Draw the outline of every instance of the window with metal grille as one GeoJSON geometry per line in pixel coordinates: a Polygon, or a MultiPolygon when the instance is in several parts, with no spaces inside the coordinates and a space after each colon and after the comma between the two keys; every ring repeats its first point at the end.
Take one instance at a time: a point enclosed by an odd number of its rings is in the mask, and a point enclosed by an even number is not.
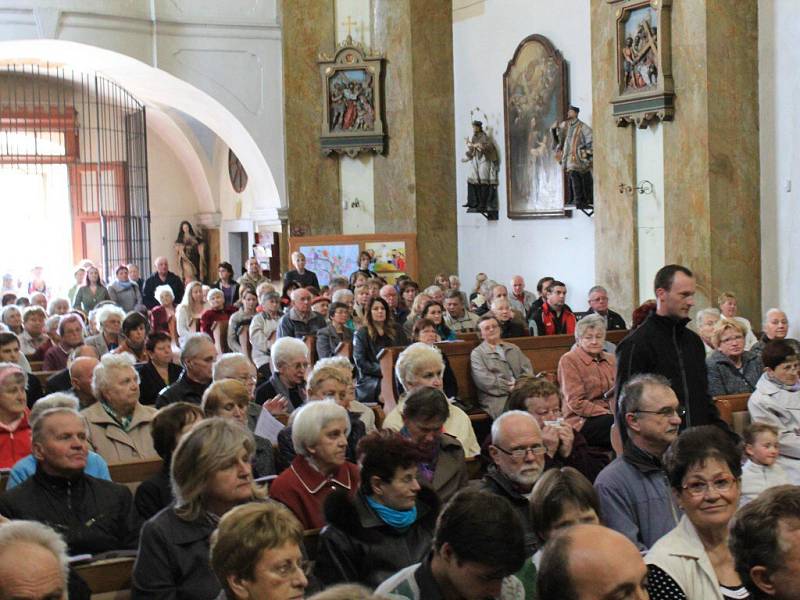
{"type": "Polygon", "coordinates": [[[94,73],[82,73],[49,65],[21,65],[7,64],[0,66],[0,165],[11,165],[23,171],[42,170],[45,165],[62,164],[67,166],[70,201],[72,253],[73,264],[86,257],[102,267],[106,278],[112,278],[118,264],[136,262],[144,277],[150,272],[151,263],[146,141],[146,116],[144,106],[118,84],[94,73]]]}

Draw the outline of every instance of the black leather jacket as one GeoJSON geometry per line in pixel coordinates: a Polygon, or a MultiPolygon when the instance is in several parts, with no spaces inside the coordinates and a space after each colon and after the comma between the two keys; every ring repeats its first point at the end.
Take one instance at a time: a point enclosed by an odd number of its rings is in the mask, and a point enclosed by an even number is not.
{"type": "Polygon", "coordinates": [[[17,487],[0,496],[0,514],[8,518],[38,521],[51,527],[64,536],[71,554],[95,554],[112,550],[134,549],[137,543],[140,523],[133,506],[132,494],[125,486],[94,478],[82,473],[72,478],[66,478],[47,475],[40,466],[34,475],[17,487]]]}

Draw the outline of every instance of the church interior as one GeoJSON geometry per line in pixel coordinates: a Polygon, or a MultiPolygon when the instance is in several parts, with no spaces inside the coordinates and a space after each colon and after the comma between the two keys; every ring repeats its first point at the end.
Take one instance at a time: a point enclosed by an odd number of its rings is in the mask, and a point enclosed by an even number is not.
{"type": "MultiPolygon", "coordinates": [[[[522,309],[521,360],[565,394],[562,358],[571,350],[577,328],[534,316],[514,281],[547,302],[551,288],[535,289],[544,278],[562,288],[579,325],[598,289],[623,322],[616,333],[606,317],[611,357],[627,356],[623,333],[646,301],[663,302],[657,276],[664,265],[682,265],[692,282],[692,300],[685,313],[709,353],[720,347],[702,329],[707,310],[732,299],[754,343],[777,311],[786,323],[780,339],[800,338],[800,266],[793,205],[800,179],[800,0],[91,0],[7,0],[0,3],[0,182],[5,210],[0,255],[4,299],[45,293],[43,327],[64,339],[69,323],[53,319],[52,300],[64,298],[89,316],[74,296],[76,287],[96,290],[88,272],[129,291],[128,274],[142,295],[118,316],[122,328],[141,306],[143,329],[157,328],[153,309],[162,309],[176,376],[188,373],[187,340],[206,328],[190,296],[205,285],[225,291],[225,324],[236,309],[266,315],[268,302],[282,303],[286,316],[307,301],[313,310],[296,332],[275,323],[258,361],[253,326],[233,335],[209,320],[216,353],[244,352],[263,396],[250,394],[251,428],[270,426],[277,457],[282,439],[295,461],[289,414],[313,394],[313,358],[291,386],[268,349],[282,336],[304,340],[312,356],[322,359],[312,323],[323,301],[322,323],[337,333],[335,281],[346,278],[356,332],[342,342],[352,361],[360,324],[373,336],[373,301],[359,301],[359,290],[396,288],[386,308],[426,319],[429,308],[405,303],[405,280],[415,281],[417,293],[439,284],[439,320],[450,324],[447,286],[458,280],[468,315],[476,296],[491,314],[493,283],[512,290],[522,309]],[[163,258],[181,289],[171,306],[162,306],[163,258]],[[195,331],[180,332],[180,303],[194,310],[195,331]],[[218,281],[228,269],[240,303],[218,281]],[[295,260],[299,252],[316,285],[308,284],[295,260]],[[244,309],[248,275],[255,308],[244,309]],[[263,425],[258,403],[275,418],[263,425]]],[[[461,452],[473,480],[502,467],[494,439],[516,371],[495,415],[475,369],[484,316],[468,329],[446,328],[453,346],[433,319],[444,364],[458,382],[474,452],[461,452]]],[[[257,591],[253,574],[218,581],[217,563],[202,584],[163,595],[139,583],[131,555],[98,570],[82,569],[93,598],[291,598],[322,589],[315,572],[285,595],[257,591]]],[[[356,360],[351,382],[367,413],[366,435],[412,397],[415,389],[402,380],[402,349],[423,334],[406,327],[403,340],[374,349],[373,398],[361,395],[368,378],[356,360]]],[[[53,367],[20,337],[26,379],[39,379],[43,396],[59,370],[87,412],[67,349],[53,367]]],[[[547,598],[544,559],[537,590],[512,591],[506,573],[481,597],[427,591],[420,578],[388,598],[547,598]]],[[[622,455],[618,406],[622,374],[603,390],[606,459],[622,455]]],[[[742,436],[755,381],[746,390],[723,391],[719,413],[742,436]]],[[[148,477],[162,471],[174,487],[179,455],[157,458],[148,435],[148,477]]],[[[308,544],[321,555],[332,541],[319,538],[320,523],[301,520],[308,544]]],[[[117,345],[87,323],[86,338],[100,336],[99,369],[117,345]]],[[[133,492],[140,477],[102,456],[133,492]]],[[[329,598],[384,598],[353,589],[329,598]]],[[[71,598],[89,597],[84,587],[70,582],[71,598]]],[[[383,580],[342,578],[374,589],[383,580]]],[[[207,381],[191,403],[205,406],[207,381]]],[[[2,553],[4,504],[0,493],[0,557],[2,553]]],[[[24,335],[2,311],[5,329],[24,335]]],[[[675,392],[683,407],[695,391],[675,392]]],[[[760,353],[756,380],[769,365],[760,353]]],[[[539,460],[532,445],[520,460],[539,460]]],[[[84,393],[100,385],[89,373],[84,393]]],[[[7,426],[0,401],[0,441],[7,426]]],[[[508,315],[520,312],[509,296],[508,315]]],[[[753,582],[733,577],[740,590],[753,582]]],[[[0,400],[5,376],[0,362],[0,400]]]]}

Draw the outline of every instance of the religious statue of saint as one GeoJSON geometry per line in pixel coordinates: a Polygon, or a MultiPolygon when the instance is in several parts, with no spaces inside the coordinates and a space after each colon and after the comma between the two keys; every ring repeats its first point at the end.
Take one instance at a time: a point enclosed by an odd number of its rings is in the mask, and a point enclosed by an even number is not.
{"type": "Polygon", "coordinates": [[[466,154],[462,161],[469,164],[468,179],[468,191],[467,202],[464,206],[468,208],[467,212],[485,213],[489,218],[496,218],[498,209],[497,191],[498,181],[498,166],[499,160],[497,150],[493,142],[483,129],[481,121],[476,120],[472,122],[473,135],[466,139],[466,154]]]}
{"type": "Polygon", "coordinates": [[[176,253],[179,272],[185,284],[193,281],[204,281],[206,274],[205,244],[203,238],[196,234],[191,224],[187,221],[181,222],[179,231],[174,245],[176,253]]]}
{"type": "Polygon", "coordinates": [[[556,152],[556,159],[566,171],[568,182],[568,205],[573,205],[580,210],[591,210],[593,206],[593,189],[592,166],[593,153],[592,140],[592,129],[585,123],[578,118],[580,108],[571,105],[568,110],[567,120],[560,123],[554,123],[551,129],[553,140],[553,148],[556,152]]]}

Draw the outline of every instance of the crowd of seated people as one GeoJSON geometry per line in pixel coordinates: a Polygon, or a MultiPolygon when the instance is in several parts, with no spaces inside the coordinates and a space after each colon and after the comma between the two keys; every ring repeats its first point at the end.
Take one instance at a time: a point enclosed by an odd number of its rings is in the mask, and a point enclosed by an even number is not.
{"type": "MultiPolygon", "coordinates": [[[[695,291],[692,273],[672,264],[655,275],[655,300],[633,314],[634,331],[614,349],[605,334],[627,327],[602,286],[591,287],[584,311],[574,311],[566,304],[567,286],[556,278],[543,276],[533,293],[517,275],[505,287],[482,273],[470,298],[460,291],[458,278],[440,274],[427,286],[403,276],[395,284],[381,280],[365,252],[356,272],[332,278],[324,287],[297,251],[281,288],[265,277],[254,258],[237,281],[229,263],[220,263],[215,285],[181,281],[161,256],[144,282],[133,265],[120,265],[108,284],[95,264],[81,264],[69,298],[58,299],[50,286],[4,297],[0,353],[0,468],[10,471],[0,499],[0,538],[52,556],[134,551],[132,598],[299,598],[324,589],[330,598],[414,598],[515,599],[637,597],[694,599],[792,597],[779,581],[800,577],[789,564],[750,550],[759,544],[790,560],[800,549],[778,525],[793,515],[775,510],[776,501],[800,507],[796,485],[800,483],[800,357],[783,310],[768,310],[759,336],[737,312],[735,293],[722,293],[718,307],[700,311],[695,332],[685,326],[695,291]],[[522,339],[532,335],[569,335],[556,371],[538,374],[522,339]],[[720,418],[712,397],[747,394],[751,425],[739,436],[720,418]],[[117,465],[154,464],[146,480],[132,486],[111,481],[117,465]],[[457,366],[447,348],[468,347],[457,366]],[[773,530],[757,529],[772,517],[773,530]]],[[[75,573],[67,570],[43,583],[70,590],[71,598],[88,597],[75,573]]],[[[21,590],[18,578],[0,576],[0,598],[21,590]]]]}

